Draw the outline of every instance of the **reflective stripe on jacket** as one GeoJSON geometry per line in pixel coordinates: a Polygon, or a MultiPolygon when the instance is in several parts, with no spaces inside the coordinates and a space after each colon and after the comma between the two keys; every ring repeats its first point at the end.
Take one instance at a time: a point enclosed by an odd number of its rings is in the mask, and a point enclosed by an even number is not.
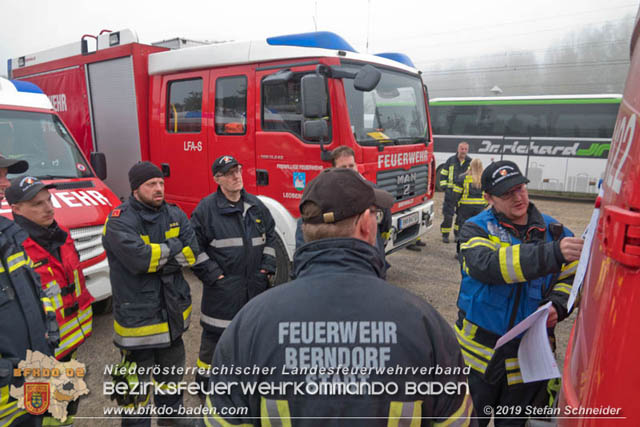
{"type": "Polygon", "coordinates": [[[464,179],[463,175],[468,169],[472,159],[468,155],[461,163],[458,159],[457,154],[455,154],[448,158],[441,170],[439,180],[443,189],[449,189],[460,194],[462,191],[462,183],[464,179]]]}
{"type": "Polygon", "coordinates": [[[191,221],[200,246],[203,252],[199,257],[193,271],[203,283],[203,292],[200,323],[206,328],[225,328],[233,317],[247,301],[267,289],[268,285],[267,275],[260,272],[261,269],[271,273],[276,271],[275,234],[275,223],[268,209],[257,197],[243,190],[240,201],[234,204],[228,201],[219,188],[200,202],[192,214],[191,221]],[[223,279],[217,279],[223,273],[223,279]]]}
{"type": "Polygon", "coordinates": [[[473,177],[470,175],[466,175],[464,179],[462,187],[463,189],[461,197],[459,201],[458,200],[458,205],[474,205],[485,206],[488,204],[484,198],[484,193],[481,188],[476,188],[473,184],[473,177]]]}
{"type": "Polygon", "coordinates": [[[51,303],[55,312],[60,331],[60,342],[55,351],[55,357],[60,360],[70,353],[89,337],[92,331],[92,311],[91,304],[94,300],[86,287],[85,278],[81,270],[79,258],[72,239],[67,231],[67,238],[60,248],[60,260],[39,245],[31,238],[26,239],[23,245],[32,262],[32,266],[40,278],[43,291],[51,303]]]}
{"type": "Polygon", "coordinates": [[[133,196],[111,213],[105,225],[103,242],[109,263],[114,307],[114,341],[117,346],[126,349],[158,348],[167,347],[188,328],[191,314],[191,298],[189,286],[182,274],[181,267],[194,265],[199,251],[195,235],[185,214],[175,205],[164,203],[156,209],[139,202],[133,196]]]}

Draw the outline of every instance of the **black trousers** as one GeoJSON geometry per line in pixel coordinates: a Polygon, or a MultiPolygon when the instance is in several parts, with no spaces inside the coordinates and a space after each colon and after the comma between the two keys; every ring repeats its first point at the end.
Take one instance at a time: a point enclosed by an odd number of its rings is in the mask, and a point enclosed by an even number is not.
{"type": "Polygon", "coordinates": [[[484,380],[484,376],[472,368],[468,378],[471,395],[477,417],[487,417],[478,419],[479,426],[485,427],[489,422],[493,413],[495,426],[524,426],[526,422],[525,407],[534,404],[534,400],[539,393],[546,391],[547,381],[541,381],[530,383],[520,383],[512,385],[507,384],[506,374],[495,384],[491,384],[484,380]]]}
{"type": "MultiPolygon", "coordinates": [[[[455,214],[458,198],[457,194],[451,189],[445,189],[445,195],[442,210],[443,220],[441,224],[440,229],[442,234],[448,236],[452,228],[453,222],[453,218],[455,214]]],[[[456,238],[459,230],[454,230],[456,238]]]]}
{"type": "MultiPolygon", "coordinates": [[[[175,366],[184,368],[185,364],[185,350],[182,338],[181,337],[172,342],[170,347],[166,348],[155,349],[135,350],[127,351],[127,359],[136,362],[137,367],[153,367],[157,364],[160,368],[160,374],[152,376],[155,382],[163,382],[170,383],[182,381],[183,377],[182,372],[177,372],[172,369],[175,366]],[[163,367],[169,367],[168,373],[162,373],[163,367]]],[[[156,408],[165,407],[171,407],[174,411],[173,415],[166,415],[174,417],[178,416],[177,411],[183,402],[183,398],[182,393],[169,393],[163,394],[159,391],[154,394],[154,403],[156,408]]],[[[133,416],[122,417],[122,426],[144,426],[149,427],[151,424],[151,418],[137,418],[133,416]]],[[[137,375],[140,382],[147,382],[151,381],[151,375],[137,375]]],[[[155,389],[151,388],[150,393],[155,389]]]]}
{"type": "MultiPolygon", "coordinates": [[[[199,355],[199,368],[203,363],[210,366],[212,363],[214,353],[218,342],[224,330],[223,328],[213,328],[209,330],[203,327],[199,355]]],[[[206,374],[201,374],[198,372],[195,377],[196,382],[200,384],[202,389],[208,389],[209,385],[210,375],[206,374]]]]}
{"type": "Polygon", "coordinates": [[[457,207],[456,216],[455,232],[456,234],[457,252],[459,253],[460,242],[458,241],[457,237],[460,229],[466,220],[482,212],[485,208],[485,206],[481,205],[461,204],[457,207]]]}

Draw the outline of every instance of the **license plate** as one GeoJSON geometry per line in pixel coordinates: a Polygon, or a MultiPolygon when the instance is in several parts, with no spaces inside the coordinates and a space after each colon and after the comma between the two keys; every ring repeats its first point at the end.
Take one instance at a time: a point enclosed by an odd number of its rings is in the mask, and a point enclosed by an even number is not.
{"type": "Polygon", "coordinates": [[[401,230],[409,227],[418,223],[419,221],[419,212],[414,212],[414,213],[407,215],[398,219],[398,229],[401,230]]]}

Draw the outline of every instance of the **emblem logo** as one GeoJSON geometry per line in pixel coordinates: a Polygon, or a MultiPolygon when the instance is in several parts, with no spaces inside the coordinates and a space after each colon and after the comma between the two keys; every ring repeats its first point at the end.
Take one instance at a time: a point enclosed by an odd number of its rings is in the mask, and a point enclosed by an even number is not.
{"type": "Polygon", "coordinates": [[[303,191],[305,187],[306,183],[306,173],[304,172],[294,172],[293,175],[293,184],[295,189],[299,191],[303,191]]]}
{"type": "Polygon", "coordinates": [[[34,415],[40,415],[47,411],[50,401],[50,394],[49,383],[24,383],[24,404],[27,412],[34,415]]]}

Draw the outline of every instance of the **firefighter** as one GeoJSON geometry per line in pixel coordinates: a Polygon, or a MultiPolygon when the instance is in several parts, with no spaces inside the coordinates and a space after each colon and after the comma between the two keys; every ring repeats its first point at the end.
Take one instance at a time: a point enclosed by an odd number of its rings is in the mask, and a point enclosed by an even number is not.
{"type": "MultiPolygon", "coordinates": [[[[483,170],[482,160],[478,159],[473,159],[470,163],[469,169],[465,174],[462,187],[463,189],[456,211],[456,229],[460,230],[465,221],[483,211],[487,205],[482,188],[481,178],[483,170]]],[[[458,255],[460,246],[459,239],[456,237],[456,252],[458,255]]]]}
{"type": "MultiPolygon", "coordinates": [[[[130,169],[129,178],[132,194],[130,198],[111,212],[105,226],[103,241],[109,263],[114,312],[114,343],[121,351],[124,365],[146,368],[156,365],[160,367],[160,375],[154,375],[154,381],[160,383],[160,389],[170,388],[165,384],[181,381],[185,362],[185,352],[182,335],[188,329],[192,307],[189,286],[182,274],[182,267],[194,265],[198,251],[195,235],[187,218],[180,208],[164,201],[164,181],[162,171],[150,162],[139,162],[130,169]]],[[[154,400],[156,408],[171,407],[176,412],[183,403],[182,393],[174,390],[162,390],[155,393],[154,400]]],[[[140,419],[124,416],[122,425],[150,425],[150,418],[140,419]]],[[[159,418],[158,425],[188,425],[187,419],[159,418]]],[[[149,393],[139,400],[126,401],[119,396],[119,404],[144,405],[148,402],[152,388],[148,388],[149,393]]],[[[145,371],[129,382],[149,383],[150,378],[145,371]]]]}
{"type": "MultiPolygon", "coordinates": [[[[383,221],[378,225],[378,232],[376,238],[376,247],[378,248],[385,263],[383,278],[386,278],[386,271],[390,268],[390,264],[386,261],[386,255],[385,246],[390,237],[390,231],[392,224],[392,215],[390,209],[383,209],[383,221]]],[[[332,163],[332,167],[337,168],[347,168],[358,172],[357,164],[355,160],[355,154],[352,148],[343,145],[335,148],[331,153],[332,163]]],[[[301,246],[304,242],[302,230],[302,222],[300,218],[297,222],[296,235],[296,249],[301,246]]],[[[424,246],[426,245],[418,240],[416,244],[424,246]]]]}
{"type": "Polygon", "coordinates": [[[266,206],[255,196],[245,191],[243,187],[242,165],[231,155],[223,155],[216,159],[212,166],[213,177],[218,186],[217,191],[202,199],[192,214],[191,221],[199,243],[203,250],[192,270],[203,283],[203,291],[200,322],[203,328],[197,365],[200,369],[195,380],[205,387],[208,383],[208,374],[216,345],[232,318],[249,300],[267,289],[270,277],[276,272],[275,233],[275,222],[266,206]]]}
{"type": "MultiPolygon", "coordinates": [[[[34,177],[24,176],[13,179],[11,186],[6,191],[6,198],[11,207],[14,220],[29,236],[22,244],[32,263],[32,268],[38,273],[43,291],[53,304],[60,332],[60,342],[53,353],[58,361],[66,362],[74,358],[76,349],[92,334],[92,311],[91,304],[94,299],[86,288],[84,275],[80,266],[79,257],[69,233],[58,225],[54,218],[54,210],[49,192],[53,185],[46,185],[34,177]]],[[[68,416],[64,423],[52,418],[47,421],[47,425],[72,425],[77,411],[78,400],[69,403],[67,410],[68,416]]]]}
{"type": "Polygon", "coordinates": [[[218,410],[204,418],[207,426],[253,425],[255,418],[269,419],[271,425],[338,425],[363,426],[455,424],[468,425],[473,411],[472,401],[466,390],[449,394],[412,394],[410,384],[417,381],[454,382],[466,388],[466,378],[462,370],[464,363],[451,327],[427,302],[382,280],[383,261],[375,245],[378,224],[382,219],[382,210],[392,207],[395,198],[385,191],[376,189],[356,172],[346,169],[331,168],[323,171],[306,186],[300,205],[306,243],[296,253],[297,280],[274,288],[251,301],[238,313],[222,337],[215,353],[214,366],[237,366],[241,372],[222,369],[212,374],[212,382],[217,385],[237,382],[279,384],[283,381],[302,385],[301,392],[291,387],[244,394],[239,387],[207,396],[207,407],[218,410]],[[237,417],[223,415],[230,407],[248,407],[248,413],[237,417]],[[385,388],[384,394],[375,395],[368,386],[375,383],[385,388]],[[424,373],[436,366],[453,371],[440,374],[424,373]],[[407,367],[416,369],[419,373],[402,372],[407,367]]]}
{"type": "MultiPolygon", "coordinates": [[[[0,401],[0,425],[5,426],[15,425],[36,426],[42,425],[44,416],[34,416],[17,407],[17,402],[9,393],[11,385],[18,387],[22,386],[24,379],[20,377],[14,377],[14,370],[20,361],[25,360],[27,350],[38,351],[44,354],[53,356],[53,350],[59,341],[59,332],[54,309],[51,300],[43,294],[37,274],[31,269],[28,257],[21,243],[29,236],[12,221],[0,215],[0,326],[0,401]]],[[[5,158],[0,155],[0,201],[4,198],[6,189],[11,185],[7,177],[8,173],[17,174],[25,172],[29,164],[25,161],[5,158]]]]}
{"type": "MultiPolygon", "coordinates": [[[[456,155],[449,157],[440,172],[440,186],[444,189],[445,193],[442,211],[443,219],[440,228],[442,235],[442,239],[444,243],[449,243],[449,236],[453,223],[453,219],[458,201],[462,192],[462,183],[464,179],[464,175],[468,169],[471,159],[467,154],[469,147],[468,142],[459,142],[456,155]]],[[[454,227],[454,235],[457,241],[458,232],[457,223],[454,227]]]]}
{"type": "MultiPolygon", "coordinates": [[[[525,414],[525,409],[540,391],[546,391],[548,381],[523,383],[518,361],[519,338],[494,351],[494,347],[498,338],[545,303],[552,302],[547,324],[552,345],[554,325],[569,315],[566,307],[583,242],[550,216],[540,213],[534,204],[529,202],[526,185],[529,181],[521,173],[517,165],[510,161],[499,161],[487,166],[482,175],[482,189],[491,208],[467,220],[460,232],[462,277],[458,300],[459,315],[455,328],[465,361],[471,367],[469,382],[475,408],[509,407],[512,414],[525,414]]],[[[495,425],[524,425],[525,419],[495,418],[495,425]]],[[[479,422],[485,426],[490,419],[484,419],[479,422]]]]}

